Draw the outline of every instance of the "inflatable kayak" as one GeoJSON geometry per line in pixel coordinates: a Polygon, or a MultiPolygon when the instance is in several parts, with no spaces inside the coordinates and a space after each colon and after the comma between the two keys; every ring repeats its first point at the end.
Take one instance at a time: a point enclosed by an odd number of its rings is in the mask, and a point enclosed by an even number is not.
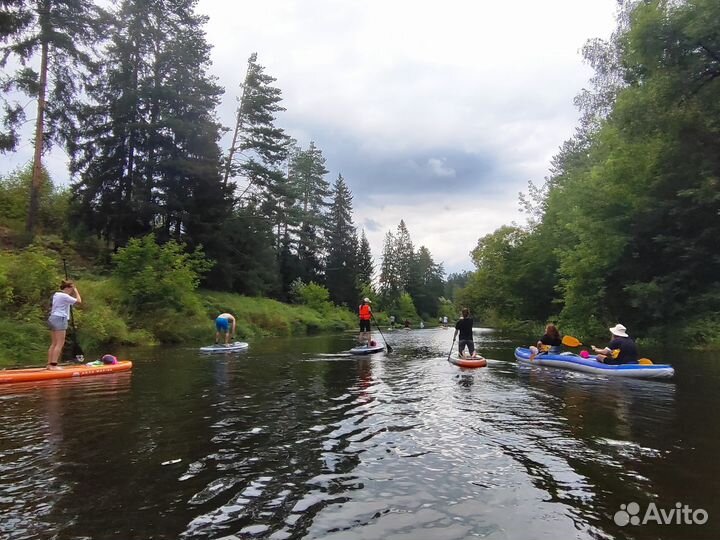
{"type": "Polygon", "coordinates": [[[81,365],[73,366],[67,366],[62,369],[56,370],[49,370],[45,368],[15,369],[0,370],[0,383],[10,383],[29,382],[59,379],[65,379],[107,374],[131,370],[133,365],[131,361],[120,361],[116,364],[96,366],[81,365]]]}
{"type": "Polygon", "coordinates": [[[201,347],[199,351],[206,352],[227,352],[243,350],[248,348],[248,343],[244,342],[233,342],[235,343],[223,344],[217,344],[210,346],[201,347]]]}
{"type": "Polygon", "coordinates": [[[457,355],[453,355],[448,358],[449,362],[453,364],[461,367],[470,368],[481,368],[487,366],[487,362],[483,357],[479,356],[474,358],[468,357],[458,357],[457,355]]]}
{"type": "Polygon", "coordinates": [[[515,351],[516,360],[521,363],[552,367],[562,368],[590,373],[613,376],[640,378],[669,378],[674,376],[674,370],[671,365],[663,364],[642,365],[638,364],[609,365],[597,361],[594,356],[584,358],[571,353],[561,354],[538,354],[531,362],[530,358],[531,354],[530,349],[517,347],[515,351]]]}
{"type": "Polygon", "coordinates": [[[381,345],[369,346],[364,345],[362,346],[357,346],[353,348],[348,351],[350,354],[359,355],[371,354],[383,351],[385,347],[381,345]]]}

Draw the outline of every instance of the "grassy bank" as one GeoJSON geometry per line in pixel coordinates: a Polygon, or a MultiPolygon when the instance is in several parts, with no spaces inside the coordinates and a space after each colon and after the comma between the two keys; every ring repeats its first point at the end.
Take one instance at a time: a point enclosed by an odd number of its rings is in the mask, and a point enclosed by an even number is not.
{"type": "MultiPolygon", "coordinates": [[[[75,310],[79,341],[88,359],[92,359],[120,345],[207,344],[212,340],[214,329],[213,319],[221,312],[231,312],[237,317],[237,338],[247,340],[270,336],[287,336],[346,330],[356,326],[356,317],[347,310],[334,306],[325,306],[319,310],[306,306],[285,304],[274,300],[201,290],[196,292],[198,304],[182,309],[171,309],[160,306],[155,309],[133,313],[121,305],[118,283],[110,278],[85,277],[77,282],[84,300],[83,307],[75,310]]],[[[49,337],[45,322],[45,315],[38,310],[22,319],[7,313],[0,315],[0,366],[43,364],[49,343],[49,337]]]]}

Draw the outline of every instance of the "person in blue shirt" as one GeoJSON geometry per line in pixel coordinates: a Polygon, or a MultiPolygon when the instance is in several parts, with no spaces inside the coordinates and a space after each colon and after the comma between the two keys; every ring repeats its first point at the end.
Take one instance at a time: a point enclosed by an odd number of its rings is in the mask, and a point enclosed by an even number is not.
{"type": "Polygon", "coordinates": [[[609,365],[632,364],[637,364],[639,357],[637,347],[633,339],[628,336],[626,327],[619,323],[609,329],[611,333],[611,340],[607,347],[601,349],[592,345],[591,347],[597,356],[597,361],[605,363],[609,365]]]}

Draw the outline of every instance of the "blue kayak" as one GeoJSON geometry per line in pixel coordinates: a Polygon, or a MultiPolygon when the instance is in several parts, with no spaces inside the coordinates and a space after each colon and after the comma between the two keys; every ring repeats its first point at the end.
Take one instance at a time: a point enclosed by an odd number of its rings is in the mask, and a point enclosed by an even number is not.
{"type": "Polygon", "coordinates": [[[674,376],[674,368],[667,364],[654,364],[650,365],[632,364],[610,365],[597,361],[594,356],[584,358],[572,353],[550,354],[539,354],[531,361],[531,351],[527,348],[517,347],[515,351],[515,357],[518,362],[529,365],[536,365],[561,368],[584,372],[610,376],[641,378],[670,378],[674,376]]]}

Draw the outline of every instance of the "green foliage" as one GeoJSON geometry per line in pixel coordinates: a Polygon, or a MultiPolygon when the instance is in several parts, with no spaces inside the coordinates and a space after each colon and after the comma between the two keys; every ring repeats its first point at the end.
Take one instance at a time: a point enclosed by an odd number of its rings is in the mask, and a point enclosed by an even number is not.
{"type": "Polygon", "coordinates": [[[0,297],[4,300],[0,305],[0,309],[18,319],[29,321],[47,316],[47,312],[50,306],[50,299],[54,291],[56,291],[61,279],[57,266],[57,259],[43,249],[36,246],[32,246],[15,253],[7,252],[0,254],[0,297]]]}
{"type": "Polygon", "coordinates": [[[194,291],[198,286],[201,275],[210,269],[211,264],[203,255],[200,249],[190,253],[185,252],[183,245],[171,241],[163,245],[157,243],[153,234],[140,238],[131,240],[126,247],[119,250],[112,259],[115,265],[113,273],[120,286],[120,301],[132,312],[172,309],[179,312],[196,313],[199,308],[199,303],[194,291]]]}
{"type": "MultiPolygon", "coordinates": [[[[302,335],[322,331],[339,331],[356,327],[356,316],[345,309],[332,306],[325,312],[320,312],[304,305],[290,305],[267,299],[246,297],[226,293],[204,292],[202,295],[209,320],[221,312],[230,312],[236,317],[239,335],[246,339],[270,335],[288,336],[293,335],[302,335]]],[[[208,323],[208,333],[213,331],[208,323]]]]}
{"type": "Polygon", "coordinates": [[[312,282],[305,284],[299,278],[293,282],[291,289],[293,298],[296,302],[307,306],[321,313],[326,313],[333,309],[333,305],[330,301],[330,296],[327,288],[312,282]]]}
{"type": "Polygon", "coordinates": [[[408,318],[411,321],[417,321],[419,318],[414,304],[412,298],[409,293],[404,293],[399,296],[396,309],[392,311],[397,313],[398,322],[401,322],[408,318]]]}
{"type": "MultiPolygon", "coordinates": [[[[30,189],[32,177],[32,166],[29,165],[23,169],[17,169],[4,177],[0,177],[0,226],[7,227],[17,233],[24,230],[30,202],[30,189]]],[[[69,200],[69,190],[56,188],[47,173],[43,168],[43,178],[39,194],[38,226],[39,232],[63,232],[67,225],[67,219],[69,200]]]]}

